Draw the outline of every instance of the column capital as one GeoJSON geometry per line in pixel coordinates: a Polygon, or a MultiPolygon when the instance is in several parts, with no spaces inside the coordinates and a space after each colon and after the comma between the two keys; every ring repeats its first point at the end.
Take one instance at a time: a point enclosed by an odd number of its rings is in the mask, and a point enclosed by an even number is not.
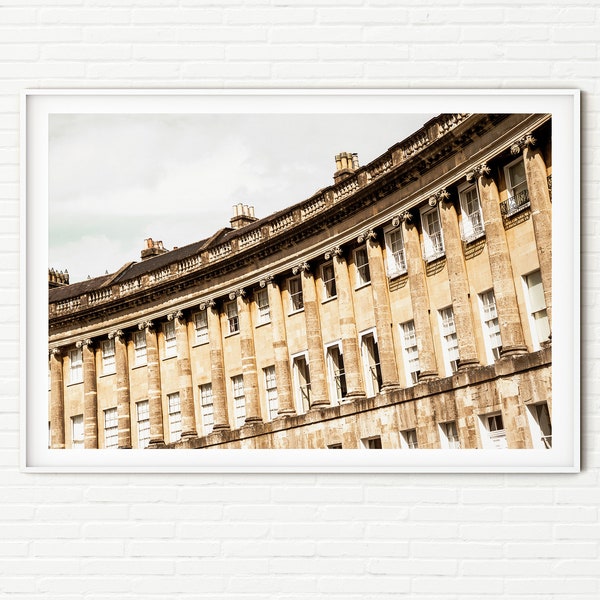
{"type": "Polygon", "coordinates": [[[292,268],[292,271],[294,275],[295,275],[301,272],[310,272],[310,266],[308,262],[304,261],[297,265],[292,268]]]}
{"type": "Polygon", "coordinates": [[[228,296],[230,300],[234,300],[239,297],[244,298],[246,295],[246,290],[243,288],[241,288],[230,292],[228,296]]]}
{"type": "Polygon", "coordinates": [[[154,324],[153,322],[149,320],[150,321],[143,321],[138,324],[138,329],[141,330],[147,329],[148,330],[153,330],[154,328],[154,324]]]}
{"type": "Polygon", "coordinates": [[[172,313],[167,314],[167,320],[169,321],[178,320],[183,321],[185,320],[183,312],[180,310],[177,311],[172,313]]]}
{"type": "Polygon", "coordinates": [[[333,256],[342,257],[343,257],[343,252],[340,246],[335,246],[325,252],[324,256],[325,260],[330,260],[333,256]]]}
{"type": "Polygon", "coordinates": [[[269,274],[260,280],[259,285],[261,288],[265,288],[268,284],[274,281],[274,276],[273,274],[269,274]]]}
{"type": "Polygon", "coordinates": [[[93,346],[93,340],[90,338],[85,338],[85,339],[77,341],[75,346],[79,349],[83,348],[85,345],[85,347],[89,347],[93,346]]]}
{"type": "Polygon", "coordinates": [[[216,301],[213,299],[206,299],[199,304],[199,309],[201,310],[205,310],[209,308],[212,308],[216,306],[216,301]]]}
{"type": "Polygon", "coordinates": [[[408,222],[412,221],[412,213],[409,211],[404,211],[398,215],[394,216],[392,220],[392,226],[394,227],[398,227],[404,222],[408,222]]]}
{"type": "Polygon", "coordinates": [[[119,329],[108,333],[108,339],[124,340],[125,336],[123,330],[119,329]]]}
{"type": "Polygon", "coordinates": [[[491,170],[489,166],[485,162],[476,166],[470,171],[466,175],[467,182],[471,182],[475,180],[480,177],[487,176],[490,174],[491,170]]]}
{"type": "Polygon", "coordinates": [[[511,154],[515,155],[521,153],[524,149],[528,147],[532,147],[536,145],[537,141],[532,134],[527,134],[513,143],[510,148],[511,154]]]}
{"type": "Polygon", "coordinates": [[[59,358],[62,354],[62,348],[58,347],[57,347],[49,350],[49,354],[54,357],[59,358]]]}
{"type": "Polygon", "coordinates": [[[359,235],[356,242],[361,243],[365,242],[368,240],[377,240],[377,235],[373,229],[368,229],[359,235]]]}

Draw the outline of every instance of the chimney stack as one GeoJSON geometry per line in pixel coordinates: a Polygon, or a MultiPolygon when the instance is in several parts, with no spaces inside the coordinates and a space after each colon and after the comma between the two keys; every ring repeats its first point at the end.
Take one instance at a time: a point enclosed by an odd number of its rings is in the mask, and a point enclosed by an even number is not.
{"type": "Polygon", "coordinates": [[[166,253],[168,250],[164,248],[162,241],[155,241],[151,238],[149,238],[144,240],[145,244],[145,248],[142,249],[141,254],[141,259],[143,260],[166,253]]]}
{"type": "Polygon", "coordinates": [[[358,154],[356,153],[343,152],[335,156],[336,167],[336,171],[334,174],[334,183],[336,184],[354,173],[359,167],[358,154]]]}
{"type": "Polygon", "coordinates": [[[239,229],[258,220],[255,216],[254,211],[254,207],[239,203],[233,207],[233,216],[230,220],[231,227],[234,229],[239,229]]]}

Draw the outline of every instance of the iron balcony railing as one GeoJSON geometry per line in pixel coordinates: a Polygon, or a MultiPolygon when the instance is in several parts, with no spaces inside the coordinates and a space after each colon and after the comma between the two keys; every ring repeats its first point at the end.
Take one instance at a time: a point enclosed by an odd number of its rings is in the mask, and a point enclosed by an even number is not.
{"type": "Polygon", "coordinates": [[[530,207],[530,202],[528,189],[523,189],[514,196],[500,203],[500,208],[502,216],[506,218],[510,217],[527,208],[530,207]]]}

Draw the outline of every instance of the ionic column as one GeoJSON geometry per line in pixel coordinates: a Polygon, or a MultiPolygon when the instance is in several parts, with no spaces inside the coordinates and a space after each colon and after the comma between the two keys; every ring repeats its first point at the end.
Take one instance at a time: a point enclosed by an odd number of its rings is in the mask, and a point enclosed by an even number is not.
{"type": "Polygon", "coordinates": [[[240,343],[246,414],[245,423],[250,424],[262,421],[258,384],[258,380],[255,348],[254,344],[252,323],[245,290],[241,289],[233,292],[229,296],[231,300],[236,299],[239,322],[240,334],[240,343]]]}
{"type": "Polygon", "coordinates": [[[207,319],[209,338],[211,381],[213,400],[214,420],[213,431],[226,430],[230,430],[227,405],[227,399],[225,379],[225,371],[223,357],[221,325],[218,309],[215,300],[209,300],[199,305],[201,310],[207,309],[207,319]]]}
{"type": "Polygon", "coordinates": [[[326,260],[332,259],[336,284],[343,359],[347,391],[347,398],[362,397],[366,396],[363,382],[358,344],[358,337],[355,319],[351,286],[346,260],[340,247],[334,247],[324,255],[326,260]]]}
{"type": "Polygon", "coordinates": [[[76,346],[82,349],[83,377],[84,391],[84,449],[98,449],[98,415],[97,392],[95,354],[92,339],[86,339],[81,341],[77,342],[76,346]]]}
{"type": "Polygon", "coordinates": [[[438,377],[438,372],[429,312],[430,307],[419,235],[416,225],[411,222],[412,216],[410,212],[406,212],[401,215],[403,237],[406,253],[407,272],[409,285],[419,360],[420,371],[419,380],[426,380],[438,377]]]}
{"type": "Polygon", "coordinates": [[[108,338],[114,340],[117,394],[118,434],[118,447],[128,449],[132,448],[131,439],[130,394],[129,371],[126,345],[124,332],[121,329],[113,332],[109,333],[108,338]]]}
{"type": "Polygon", "coordinates": [[[551,327],[552,301],[552,206],[547,181],[547,172],[545,162],[540,150],[534,147],[536,142],[532,135],[527,135],[512,146],[511,151],[514,155],[522,152],[524,163],[530,202],[531,215],[535,238],[548,319],[551,327]]]}
{"type": "Polygon", "coordinates": [[[267,287],[269,303],[274,354],[274,365],[277,385],[278,405],[278,415],[292,415],[296,414],[292,392],[291,378],[284,313],[280,289],[271,274],[260,281],[260,287],[267,287]]]}
{"type": "Polygon", "coordinates": [[[145,329],[146,337],[147,369],[148,391],[150,426],[150,435],[149,446],[164,446],[164,431],[162,401],[162,395],[158,349],[157,336],[154,328],[154,324],[149,320],[138,325],[140,330],[145,329]]]}
{"type": "Polygon", "coordinates": [[[440,205],[441,224],[443,232],[451,298],[457,338],[459,358],[459,371],[479,364],[475,336],[474,324],[469,297],[470,292],[457,215],[454,204],[450,199],[449,193],[444,188],[434,198],[440,205]]]}
{"type": "Polygon", "coordinates": [[[293,268],[293,274],[301,273],[301,277],[307,340],[311,388],[311,408],[330,405],[326,376],[323,345],[314,278],[306,261],[293,268]]]}
{"type": "Polygon", "coordinates": [[[181,438],[197,436],[193,391],[192,374],[190,360],[189,346],[187,326],[187,322],[182,312],[178,311],[174,313],[167,315],[168,320],[175,320],[175,325],[177,356],[178,390],[179,388],[182,423],[182,429],[181,438]]]}
{"type": "Polygon", "coordinates": [[[358,237],[358,243],[366,242],[373,300],[382,380],[382,391],[399,387],[399,379],[392,333],[392,319],[387,287],[388,287],[381,247],[378,242],[374,230],[369,230],[358,237]]]}
{"type": "Polygon", "coordinates": [[[50,412],[51,446],[52,449],[65,449],[65,428],[64,405],[64,388],[63,371],[62,354],[60,348],[54,348],[50,353],[51,390],[50,397],[50,412]]]}
{"type": "Polygon", "coordinates": [[[497,186],[494,180],[489,177],[490,169],[484,162],[466,175],[468,181],[476,180],[478,187],[484,221],[488,251],[502,343],[501,354],[506,355],[518,354],[527,352],[518,306],[509,251],[500,209],[500,200],[497,186]]]}

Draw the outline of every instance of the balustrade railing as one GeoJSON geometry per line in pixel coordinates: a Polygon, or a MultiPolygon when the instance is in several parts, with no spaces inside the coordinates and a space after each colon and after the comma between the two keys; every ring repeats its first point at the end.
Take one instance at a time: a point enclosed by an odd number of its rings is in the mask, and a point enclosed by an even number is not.
{"type": "Polygon", "coordinates": [[[514,196],[500,203],[500,209],[503,217],[508,218],[524,210],[530,206],[530,202],[528,189],[523,189],[514,196]]]}

